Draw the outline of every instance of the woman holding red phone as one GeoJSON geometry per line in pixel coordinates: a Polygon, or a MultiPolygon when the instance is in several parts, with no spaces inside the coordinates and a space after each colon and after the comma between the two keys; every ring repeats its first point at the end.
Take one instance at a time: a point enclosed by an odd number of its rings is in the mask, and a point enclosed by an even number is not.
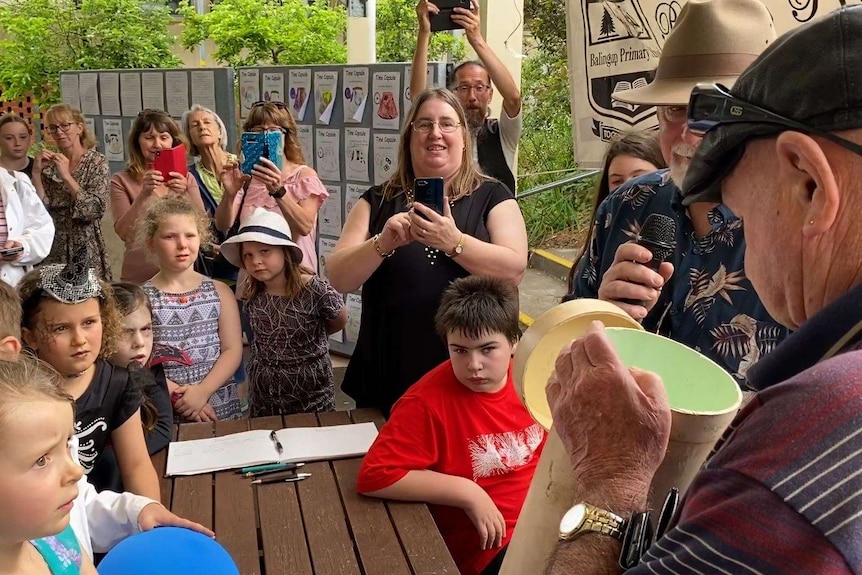
{"type": "Polygon", "coordinates": [[[243,131],[264,134],[268,132],[281,132],[284,141],[282,167],[262,156],[249,174],[243,174],[238,163],[227,164],[221,174],[224,196],[216,211],[215,217],[216,227],[223,232],[228,232],[238,219],[242,222],[259,207],[282,214],[289,226],[295,243],[299,246],[303,254],[302,265],[316,272],[318,268],[315,242],[318,213],[328,193],[314,169],[306,165],[297,137],[296,123],[289,109],[282,102],[255,102],[252,107],[243,126],[243,131]]]}
{"type": "Polygon", "coordinates": [[[111,272],[101,226],[101,222],[108,196],[109,167],[106,157],[95,149],[96,138],[85,125],[85,120],[80,111],[66,104],[57,104],[49,108],[45,114],[44,125],[59,151],[42,150],[35,155],[32,181],[55,225],[55,236],[49,255],[43,260],[42,264],[67,264],[84,245],[91,256],[90,264],[101,278],[110,281],[111,272]]]}
{"type": "Polygon", "coordinates": [[[143,110],[133,122],[128,139],[129,159],[125,169],[111,177],[111,210],[115,231],[125,244],[121,280],[141,284],[155,275],[160,269],[146,257],[145,249],[139,247],[135,234],[137,220],[143,215],[153,199],[174,195],[187,195],[192,204],[204,211],[204,204],[195,178],[186,171],[185,161],[178,163],[174,170],[164,174],[155,167],[159,151],[171,149],[185,142],[177,124],[166,112],[158,110],[143,110]]]}

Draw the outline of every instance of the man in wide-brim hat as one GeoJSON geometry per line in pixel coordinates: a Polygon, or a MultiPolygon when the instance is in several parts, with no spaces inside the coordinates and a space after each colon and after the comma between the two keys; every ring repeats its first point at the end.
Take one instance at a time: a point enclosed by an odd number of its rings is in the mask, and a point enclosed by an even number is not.
{"type": "Polygon", "coordinates": [[[659,144],[669,169],[648,174],[624,184],[608,197],[598,210],[590,248],[574,274],[573,293],[565,299],[585,297],[609,301],[621,307],[648,330],[664,335],[703,353],[722,366],[742,384],[748,368],[786,336],[787,330],[773,321],[745,277],[743,261],[745,249],[741,221],[718,201],[683,207],[679,188],[689,163],[702,140],[686,128],[686,111],[690,92],[699,82],[716,82],[731,86],[742,71],[776,38],[770,11],[758,0],[688,0],[664,45],[653,82],[643,87],[613,93],[613,97],[624,102],[657,107],[659,144]],[[646,218],[661,219],[669,231],[665,240],[676,248],[656,272],[646,265],[654,256],[648,248],[635,244],[646,218]]]}

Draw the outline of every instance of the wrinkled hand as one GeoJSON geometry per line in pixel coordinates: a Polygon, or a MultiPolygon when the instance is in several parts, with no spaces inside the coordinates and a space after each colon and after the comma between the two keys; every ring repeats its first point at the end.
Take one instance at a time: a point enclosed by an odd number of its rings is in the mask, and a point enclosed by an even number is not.
{"type": "Polygon", "coordinates": [[[281,170],[271,161],[267,158],[261,157],[252,169],[252,176],[265,184],[267,190],[271,193],[275,192],[283,183],[283,176],[281,170]]]}
{"type": "MultiPolygon", "coordinates": [[[[20,242],[14,241],[6,241],[0,249],[9,250],[15,248],[23,248],[23,246],[20,242]]],[[[11,262],[17,261],[22,258],[23,254],[23,250],[13,255],[2,256],[2,261],[11,262]]]]}
{"type": "Polygon", "coordinates": [[[200,412],[207,405],[210,396],[204,388],[200,385],[182,385],[173,393],[179,396],[174,406],[175,410],[184,417],[191,419],[200,412]]]}
{"type": "Polygon", "coordinates": [[[419,33],[430,33],[430,16],[435,15],[439,13],[439,7],[427,0],[420,0],[417,4],[416,10],[419,26],[419,33]]]}
{"type": "Polygon", "coordinates": [[[251,177],[241,172],[239,163],[234,162],[225,164],[219,176],[219,180],[222,185],[225,194],[231,197],[235,196],[239,191],[251,177]]]}
{"type": "Polygon", "coordinates": [[[658,300],[662,288],[672,275],[674,270],[670,262],[662,262],[657,273],[644,264],[650,262],[653,256],[648,249],[633,242],[628,242],[619,246],[615,254],[614,262],[603,275],[598,293],[599,299],[613,303],[638,321],[643,320],[658,300]],[[627,303],[621,300],[644,301],[645,305],[627,303]]]}
{"type": "Polygon", "coordinates": [[[169,526],[189,529],[203,534],[214,539],[215,535],[214,532],[204,526],[189,520],[180,517],[174,514],[158,503],[151,503],[143,508],[138,517],[138,525],[142,531],[148,531],[158,527],[165,527],[169,526]]]}
{"type": "Polygon", "coordinates": [[[166,184],[167,188],[172,192],[176,194],[185,194],[188,189],[188,178],[177,172],[169,172],[170,178],[166,184]]]}
{"type": "Polygon", "coordinates": [[[488,494],[480,486],[476,485],[475,494],[472,500],[464,510],[477,530],[479,535],[480,549],[485,550],[501,546],[506,534],[506,524],[502,514],[488,494]]]}
{"type": "Polygon", "coordinates": [[[149,169],[144,173],[142,181],[142,195],[146,196],[155,195],[160,198],[165,197],[168,191],[164,184],[164,176],[157,170],[149,169]]]}
{"type": "Polygon", "coordinates": [[[412,233],[409,214],[406,211],[392,215],[385,223],[383,230],[380,234],[379,242],[380,248],[383,253],[388,253],[397,248],[407,245],[412,242],[415,238],[412,233]]]}
{"type": "Polygon", "coordinates": [[[409,213],[411,230],[415,238],[422,243],[430,247],[435,248],[445,253],[450,253],[454,250],[461,238],[461,233],[454,221],[448,199],[444,196],[444,212],[442,216],[432,209],[420,203],[414,203],[409,213]]]}
{"type": "Polygon", "coordinates": [[[595,320],[582,336],[561,351],[556,360],[554,373],[549,379],[546,391],[553,418],[553,425],[570,456],[577,484],[588,489],[619,489],[623,493],[636,493],[645,497],[653,477],[664,456],[669,439],[671,416],[667,395],[661,379],[655,374],[624,366],[612,346],[601,323],[595,320]]]}
{"type": "Polygon", "coordinates": [[[458,7],[454,8],[451,17],[452,22],[459,25],[464,29],[465,35],[470,43],[473,44],[476,39],[481,40],[480,12],[478,0],[473,0],[471,4],[473,10],[469,10],[458,7]]]}

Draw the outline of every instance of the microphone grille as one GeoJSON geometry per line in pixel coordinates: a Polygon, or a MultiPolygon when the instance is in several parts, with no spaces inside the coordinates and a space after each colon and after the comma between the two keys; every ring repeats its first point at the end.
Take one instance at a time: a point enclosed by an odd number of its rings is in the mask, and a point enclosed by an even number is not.
{"type": "Polygon", "coordinates": [[[665,261],[669,259],[675,248],[676,224],[673,218],[663,214],[654,214],[649,215],[644,222],[641,230],[639,243],[645,244],[653,253],[654,259],[661,261],[665,261]]]}

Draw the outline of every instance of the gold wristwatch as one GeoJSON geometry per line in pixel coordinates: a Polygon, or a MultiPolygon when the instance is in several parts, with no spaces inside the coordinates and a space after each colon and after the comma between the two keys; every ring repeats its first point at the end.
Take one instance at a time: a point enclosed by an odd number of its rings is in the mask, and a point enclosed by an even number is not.
{"type": "Polygon", "coordinates": [[[454,258],[462,253],[465,241],[465,234],[462,233],[457,244],[451,253],[445,253],[449,258],[454,258]]]}
{"type": "Polygon", "coordinates": [[[621,517],[608,511],[581,501],[569,509],[561,520],[559,528],[559,540],[568,541],[576,538],[586,533],[594,532],[610,536],[622,541],[625,528],[626,521],[621,517]]]}

